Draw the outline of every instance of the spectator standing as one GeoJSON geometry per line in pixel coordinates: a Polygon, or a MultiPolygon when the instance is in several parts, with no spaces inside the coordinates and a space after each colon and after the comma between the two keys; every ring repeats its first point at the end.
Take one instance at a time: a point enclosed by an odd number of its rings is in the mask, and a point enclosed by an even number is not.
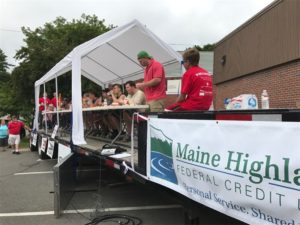
{"type": "Polygon", "coordinates": [[[9,136],[8,141],[9,143],[12,147],[14,149],[12,153],[15,154],[20,154],[19,149],[20,137],[21,129],[24,128],[29,130],[30,131],[32,130],[21,121],[17,120],[17,118],[16,116],[12,116],[12,122],[11,120],[8,124],[9,136]]]}
{"type": "Polygon", "coordinates": [[[57,93],[55,92],[53,93],[53,97],[50,101],[50,105],[51,104],[55,107],[53,108],[57,108],[57,102],[58,98],[57,97],[57,93]]]}
{"type": "Polygon", "coordinates": [[[43,116],[43,114],[42,114],[47,108],[50,103],[51,105],[51,100],[47,97],[47,93],[45,92],[44,92],[42,97],[39,98],[39,118],[38,116],[39,123],[39,127],[42,128],[43,116]]]}
{"type": "Polygon", "coordinates": [[[182,78],[181,92],[177,99],[175,103],[167,107],[166,106],[166,111],[170,111],[203,110],[208,110],[212,103],[213,98],[212,83],[212,78],[210,74],[204,69],[198,66],[200,58],[200,55],[198,50],[194,48],[185,51],[183,55],[183,59],[182,63],[186,70],[182,78]]]}
{"type": "Polygon", "coordinates": [[[7,144],[8,146],[8,128],[6,124],[4,119],[1,120],[0,131],[0,146],[2,149],[2,151],[5,151],[6,149],[7,144]]]}
{"type": "Polygon", "coordinates": [[[166,96],[166,85],[165,72],[163,67],[161,63],[155,60],[145,51],[140,51],[137,56],[138,60],[141,65],[141,66],[145,67],[144,74],[144,81],[141,83],[137,83],[136,86],[138,88],[144,90],[145,96],[151,112],[156,112],[163,111],[164,109],[164,104],[166,96]]]}
{"type": "Polygon", "coordinates": [[[47,107],[50,103],[51,105],[51,100],[47,97],[47,93],[45,93],[47,92],[43,93],[43,97],[39,98],[39,111],[42,112],[46,109],[47,109],[47,107]]]}

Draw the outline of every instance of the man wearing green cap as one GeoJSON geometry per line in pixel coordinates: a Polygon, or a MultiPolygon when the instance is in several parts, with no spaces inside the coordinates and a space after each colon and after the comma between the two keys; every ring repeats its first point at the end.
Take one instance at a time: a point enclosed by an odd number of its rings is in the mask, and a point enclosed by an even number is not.
{"type": "Polygon", "coordinates": [[[165,72],[163,67],[161,63],[153,59],[153,57],[149,55],[146,51],[140,51],[137,56],[139,63],[145,68],[144,73],[144,82],[135,84],[138,89],[143,89],[146,97],[147,103],[149,105],[151,113],[152,112],[156,112],[163,111],[164,109],[164,103],[166,96],[166,85],[165,72]]]}

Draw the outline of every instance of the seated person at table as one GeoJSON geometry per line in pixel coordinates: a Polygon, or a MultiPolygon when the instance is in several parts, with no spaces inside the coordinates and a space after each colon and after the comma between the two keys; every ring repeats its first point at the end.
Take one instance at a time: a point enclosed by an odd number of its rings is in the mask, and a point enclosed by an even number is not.
{"type": "Polygon", "coordinates": [[[95,103],[97,99],[94,93],[92,92],[87,92],[83,94],[82,101],[82,107],[85,108],[90,108],[95,106],[95,103]]]}
{"type": "MultiPolygon", "coordinates": [[[[113,113],[109,113],[107,117],[108,121],[109,128],[111,131],[111,132],[108,136],[109,138],[114,139],[118,134],[120,129],[119,116],[120,118],[119,112],[111,112],[113,113]]],[[[114,106],[122,105],[125,98],[125,96],[122,92],[122,88],[120,84],[115,84],[114,83],[113,88],[110,92],[112,99],[113,100],[111,105],[114,106]]]]}
{"type": "MultiPolygon", "coordinates": [[[[108,119],[108,113],[104,111],[98,112],[95,111],[92,115],[93,119],[93,125],[95,129],[94,130],[93,135],[98,136],[106,137],[107,136],[109,132],[108,131],[109,124],[108,119]]],[[[106,104],[109,105],[112,103],[112,98],[107,94],[111,91],[107,88],[100,92],[99,98],[96,98],[94,106],[96,107],[100,107],[105,105],[104,102],[106,99],[106,104]]]]}
{"type": "MultiPolygon", "coordinates": [[[[86,130],[88,130],[89,134],[95,133],[97,124],[94,124],[94,120],[95,121],[97,117],[96,113],[94,113],[90,111],[86,111],[84,112],[85,116],[85,120],[86,130]]],[[[88,98],[85,100],[86,108],[89,108],[96,107],[96,103],[97,99],[94,92],[89,92],[88,94],[88,98]]]]}
{"type": "MultiPolygon", "coordinates": [[[[61,113],[60,116],[60,126],[64,129],[65,129],[69,128],[70,122],[70,114],[68,113],[61,113]]],[[[61,105],[60,104],[60,109],[63,110],[67,110],[71,109],[71,101],[68,100],[68,98],[63,98],[61,105]]]]}
{"type": "Polygon", "coordinates": [[[192,48],[184,52],[183,57],[183,65],[187,71],[183,75],[182,79],[181,92],[177,99],[175,103],[167,107],[166,106],[166,111],[175,111],[198,110],[207,110],[211,107],[213,97],[212,84],[212,78],[210,74],[204,69],[198,66],[200,58],[199,50],[192,48]]]}
{"type": "Polygon", "coordinates": [[[97,100],[97,98],[94,92],[90,92],[89,95],[89,103],[88,101],[89,107],[95,107],[95,104],[97,100]]]}
{"type": "Polygon", "coordinates": [[[82,101],[82,108],[87,108],[88,107],[89,97],[89,93],[87,92],[83,94],[82,101]]]}
{"type": "Polygon", "coordinates": [[[55,91],[53,94],[53,98],[50,100],[51,104],[55,107],[53,108],[57,108],[57,95],[55,91]]]}
{"type": "Polygon", "coordinates": [[[62,102],[60,108],[61,106],[61,110],[69,110],[70,108],[70,103],[67,98],[64,98],[62,102]]]}
{"type": "Polygon", "coordinates": [[[53,114],[48,112],[53,112],[55,109],[53,105],[54,104],[49,104],[46,109],[46,113],[43,116],[43,122],[47,122],[47,127],[48,129],[52,129],[53,127],[53,114]]]}
{"type": "Polygon", "coordinates": [[[123,101],[124,100],[126,96],[122,93],[122,86],[119,84],[115,84],[114,83],[113,88],[110,92],[111,96],[113,101],[112,100],[112,105],[122,105],[123,101]]]}
{"type": "Polygon", "coordinates": [[[103,106],[103,89],[100,93],[98,98],[96,98],[94,106],[96,107],[101,106],[103,106]]]}
{"type": "MultiPolygon", "coordinates": [[[[131,81],[127,81],[125,84],[125,87],[128,94],[126,98],[128,100],[128,104],[133,106],[136,105],[145,105],[146,103],[146,98],[144,92],[139,89],[136,88],[136,86],[135,82],[131,81]]],[[[123,112],[123,118],[126,125],[127,134],[124,136],[123,141],[127,141],[126,142],[131,140],[131,136],[132,123],[132,119],[131,114],[132,116],[133,111],[129,110],[130,111],[127,110],[123,112]]]]}

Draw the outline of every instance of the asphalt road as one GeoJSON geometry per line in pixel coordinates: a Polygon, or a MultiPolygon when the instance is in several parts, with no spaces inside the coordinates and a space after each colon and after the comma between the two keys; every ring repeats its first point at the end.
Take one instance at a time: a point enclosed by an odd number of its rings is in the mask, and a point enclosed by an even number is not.
{"type": "MultiPolygon", "coordinates": [[[[99,179],[89,178],[78,189],[64,214],[59,219],[55,218],[54,214],[53,177],[52,168],[56,164],[56,160],[39,160],[38,156],[36,152],[31,152],[27,150],[18,155],[11,154],[11,151],[0,152],[0,225],[59,225],[63,224],[82,225],[87,223],[95,217],[110,214],[123,214],[140,218],[144,225],[177,225],[185,224],[184,219],[184,210],[185,204],[181,204],[181,197],[155,185],[145,185],[134,182],[128,183],[123,180],[109,171],[103,171],[100,176],[101,185],[99,179]]],[[[205,207],[197,206],[199,212],[200,224],[242,224],[242,223],[205,207]]],[[[100,224],[119,224],[113,221],[100,224]]]]}

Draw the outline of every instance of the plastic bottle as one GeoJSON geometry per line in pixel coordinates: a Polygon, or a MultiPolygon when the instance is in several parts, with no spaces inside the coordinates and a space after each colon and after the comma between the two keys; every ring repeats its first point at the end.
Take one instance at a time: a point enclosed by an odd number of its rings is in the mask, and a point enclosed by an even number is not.
{"type": "Polygon", "coordinates": [[[264,109],[269,109],[269,98],[268,94],[266,90],[263,90],[263,91],[261,95],[261,108],[264,109]]]}
{"type": "Polygon", "coordinates": [[[107,99],[105,97],[103,105],[105,106],[109,105],[107,103],[107,99]]]}

